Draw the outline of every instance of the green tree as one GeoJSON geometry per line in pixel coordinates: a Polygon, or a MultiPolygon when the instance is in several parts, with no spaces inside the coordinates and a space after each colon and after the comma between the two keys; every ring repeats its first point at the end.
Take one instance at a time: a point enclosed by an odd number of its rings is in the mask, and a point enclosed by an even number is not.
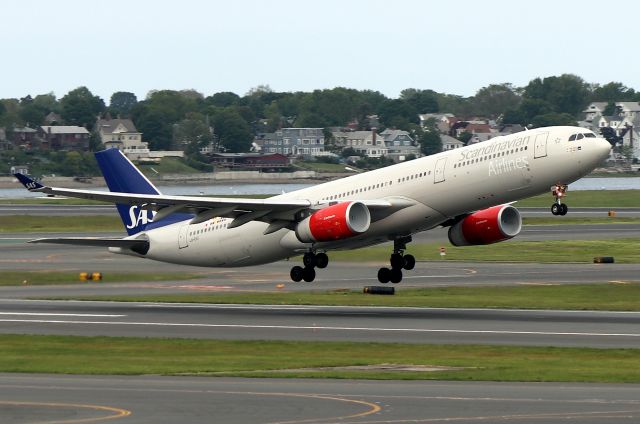
{"type": "Polygon", "coordinates": [[[559,126],[567,125],[568,126],[577,126],[577,122],[573,115],[566,113],[546,113],[548,114],[539,115],[534,117],[531,122],[534,127],[559,126]]]}
{"type": "Polygon", "coordinates": [[[421,148],[421,152],[425,155],[430,155],[442,152],[442,142],[440,134],[436,126],[435,120],[431,119],[425,123],[424,128],[417,128],[414,130],[414,134],[421,148]]]}
{"type": "Polygon", "coordinates": [[[400,99],[410,104],[417,113],[434,113],[439,111],[438,94],[432,90],[420,90],[412,88],[401,90],[400,99]]]}
{"type": "Polygon", "coordinates": [[[79,87],[66,94],[60,101],[62,118],[69,125],[83,126],[90,129],[94,124],[99,114],[105,110],[105,104],[101,98],[92,94],[87,87],[79,87]]]}
{"type": "Polygon", "coordinates": [[[213,141],[213,135],[210,127],[207,118],[199,114],[189,114],[186,118],[182,120],[174,126],[173,136],[174,146],[181,150],[186,145],[185,152],[189,155],[198,155],[200,148],[207,146],[213,141]]]}
{"type": "Polygon", "coordinates": [[[469,141],[473,136],[473,134],[467,131],[464,131],[460,133],[460,135],[456,138],[461,141],[466,145],[467,145],[469,141]]]}
{"type": "Polygon", "coordinates": [[[524,99],[539,100],[547,102],[550,106],[552,112],[576,115],[582,111],[589,101],[590,95],[589,87],[582,78],[571,74],[562,74],[564,75],[548,77],[543,79],[537,78],[533,80],[525,87],[523,95],[524,99]]]}
{"type": "Polygon", "coordinates": [[[476,114],[487,116],[496,117],[508,110],[517,109],[521,101],[521,97],[511,83],[504,83],[502,84],[492,84],[486,87],[481,88],[471,100],[473,105],[473,109],[476,114]]]}
{"type": "Polygon", "coordinates": [[[213,117],[214,129],[219,138],[220,145],[228,152],[248,152],[251,146],[253,140],[253,136],[250,127],[244,119],[234,110],[230,108],[225,108],[218,111],[218,113],[213,117]]]}
{"type": "Polygon", "coordinates": [[[591,101],[598,101],[615,102],[618,101],[634,101],[637,94],[634,89],[630,88],[619,82],[610,82],[602,86],[596,85],[592,88],[591,101]]]}
{"type": "Polygon", "coordinates": [[[240,97],[236,94],[232,92],[219,92],[205,99],[206,104],[218,107],[226,107],[238,105],[240,101],[240,97]]]}
{"type": "Polygon", "coordinates": [[[109,112],[114,116],[129,117],[132,109],[137,103],[137,98],[134,93],[122,91],[117,92],[113,93],[110,99],[109,112]]]}

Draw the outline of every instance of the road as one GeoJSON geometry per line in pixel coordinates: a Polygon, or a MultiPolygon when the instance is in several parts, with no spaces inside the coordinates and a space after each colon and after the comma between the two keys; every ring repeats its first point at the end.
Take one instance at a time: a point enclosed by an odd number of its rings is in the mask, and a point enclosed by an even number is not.
{"type": "Polygon", "coordinates": [[[72,376],[1,374],[0,379],[0,415],[4,424],[20,424],[38,422],[55,422],[59,424],[96,422],[172,424],[213,423],[240,424],[253,423],[310,424],[333,423],[440,423],[453,422],[462,424],[503,422],[525,424],[548,424],[562,422],[572,422],[605,424],[638,422],[640,417],[639,385],[570,384],[412,381],[371,381],[300,379],[255,379],[131,376],[72,376]]]}

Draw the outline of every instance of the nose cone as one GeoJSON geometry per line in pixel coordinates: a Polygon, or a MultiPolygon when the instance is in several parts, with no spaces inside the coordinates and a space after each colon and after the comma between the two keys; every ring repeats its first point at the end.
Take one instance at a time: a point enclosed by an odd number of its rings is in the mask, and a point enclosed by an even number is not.
{"type": "Polygon", "coordinates": [[[600,161],[604,160],[609,157],[612,147],[612,146],[606,139],[602,138],[597,138],[596,140],[597,146],[596,148],[598,156],[600,160],[600,161]]]}

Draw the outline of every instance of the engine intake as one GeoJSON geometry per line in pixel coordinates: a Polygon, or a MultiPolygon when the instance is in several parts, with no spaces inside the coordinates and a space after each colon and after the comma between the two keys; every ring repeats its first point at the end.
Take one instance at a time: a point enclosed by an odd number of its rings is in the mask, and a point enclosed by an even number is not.
{"type": "Polygon", "coordinates": [[[512,238],[520,233],[522,226],[522,219],[518,210],[514,207],[510,205],[500,205],[473,213],[450,227],[448,234],[449,239],[452,245],[456,246],[485,245],[507,240],[512,238]]]}
{"type": "Polygon", "coordinates": [[[319,210],[303,220],[296,227],[295,232],[298,239],[302,242],[306,243],[332,241],[339,240],[355,236],[368,230],[371,221],[369,209],[362,202],[343,202],[319,210]]]}

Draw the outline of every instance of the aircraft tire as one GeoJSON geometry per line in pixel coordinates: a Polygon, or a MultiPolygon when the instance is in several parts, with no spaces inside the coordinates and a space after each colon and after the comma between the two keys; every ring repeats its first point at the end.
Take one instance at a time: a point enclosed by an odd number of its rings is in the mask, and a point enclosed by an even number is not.
{"type": "Polygon", "coordinates": [[[402,269],[405,263],[403,256],[399,253],[393,253],[390,258],[390,264],[392,269],[402,269]]]}
{"type": "Polygon", "coordinates": [[[566,204],[562,203],[561,205],[560,203],[559,214],[559,215],[563,216],[567,214],[568,212],[568,207],[566,204]]]}
{"type": "Polygon", "coordinates": [[[383,284],[387,284],[391,279],[391,270],[388,268],[380,268],[377,277],[379,282],[383,284]]]}
{"type": "Polygon", "coordinates": [[[312,267],[305,267],[303,270],[302,279],[306,282],[311,282],[315,280],[316,274],[315,269],[312,267]]]}
{"type": "Polygon", "coordinates": [[[328,256],[324,253],[318,253],[316,256],[316,266],[321,269],[326,268],[329,262],[329,260],[328,256]]]}
{"type": "Polygon", "coordinates": [[[295,282],[300,282],[303,278],[304,269],[299,266],[295,266],[291,268],[290,275],[291,279],[295,282]]]}
{"type": "Polygon", "coordinates": [[[554,215],[558,216],[560,211],[560,207],[557,203],[553,203],[551,207],[551,213],[554,215]]]}
{"type": "Polygon", "coordinates": [[[305,267],[310,267],[312,268],[316,266],[317,262],[317,258],[315,254],[310,252],[303,254],[303,263],[305,267]]]}
{"type": "Polygon", "coordinates": [[[408,255],[404,255],[404,269],[406,270],[410,270],[414,269],[416,261],[415,262],[415,258],[413,255],[407,254],[408,255]]]}
{"type": "Polygon", "coordinates": [[[391,270],[391,272],[390,279],[391,283],[396,284],[400,283],[402,279],[403,275],[402,274],[402,270],[400,269],[395,269],[395,268],[391,270]]]}

